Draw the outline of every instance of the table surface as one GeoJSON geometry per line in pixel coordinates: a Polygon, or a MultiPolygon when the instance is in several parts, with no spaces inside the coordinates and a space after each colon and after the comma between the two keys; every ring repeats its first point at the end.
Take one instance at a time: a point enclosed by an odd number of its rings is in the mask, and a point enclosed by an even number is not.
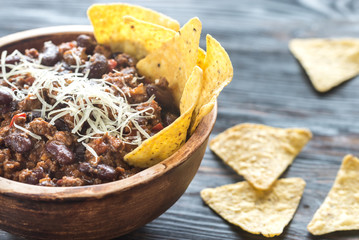
{"type": "MultiPolygon", "coordinates": [[[[307,183],[303,197],[294,218],[285,229],[283,234],[273,239],[359,239],[359,231],[351,231],[330,234],[316,238],[307,232],[306,227],[331,187],[344,155],[349,153],[359,155],[359,122],[356,118],[359,111],[359,78],[355,78],[324,94],[316,92],[305,74],[288,50],[288,41],[293,38],[322,37],[359,37],[359,2],[347,0],[340,1],[302,0],[220,0],[145,1],[135,0],[131,2],[157,10],[178,20],[182,25],[192,17],[197,16],[202,20],[203,26],[201,47],[205,48],[205,35],[210,34],[218,40],[228,52],[234,66],[234,77],[232,83],[223,90],[218,102],[218,118],[211,138],[231,126],[246,122],[265,124],[278,127],[305,127],[312,130],[314,137],[281,177],[302,177],[307,183]]],[[[183,196],[166,213],[147,225],[119,239],[262,239],[264,237],[250,234],[224,221],[202,202],[199,193],[202,189],[244,180],[207,149],[198,173],[183,196]]],[[[0,17],[0,36],[24,30],[40,27],[73,24],[89,24],[86,15],[86,10],[91,3],[102,2],[98,0],[83,1],[63,0],[59,1],[37,0],[1,0],[0,17]]],[[[9,240],[18,240],[23,239],[0,230],[0,239],[9,240]]]]}

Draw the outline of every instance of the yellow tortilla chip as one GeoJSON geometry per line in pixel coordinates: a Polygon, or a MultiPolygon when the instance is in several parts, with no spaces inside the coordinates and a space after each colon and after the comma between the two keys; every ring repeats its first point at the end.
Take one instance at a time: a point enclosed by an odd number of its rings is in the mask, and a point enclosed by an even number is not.
{"type": "Polygon", "coordinates": [[[224,219],[233,224],[240,227],[244,230],[253,234],[261,234],[267,237],[272,237],[282,234],[284,227],[291,221],[298,206],[305,187],[305,181],[300,178],[288,178],[286,179],[281,179],[275,182],[272,188],[266,191],[260,191],[255,189],[247,182],[242,182],[221,186],[221,187],[205,189],[201,191],[201,197],[210,207],[224,219]]]}
{"type": "Polygon", "coordinates": [[[157,49],[162,43],[167,41],[173,37],[179,28],[178,22],[154,11],[137,6],[125,4],[107,4],[103,5],[95,4],[88,9],[88,15],[93,26],[96,39],[100,44],[108,44],[114,52],[125,52],[136,57],[138,59],[142,58],[155,49],[157,49]]]}
{"type": "Polygon", "coordinates": [[[112,4],[95,4],[89,7],[87,13],[94,27],[94,33],[99,43],[105,43],[102,39],[108,39],[108,35],[118,30],[117,28],[119,23],[123,21],[123,17],[128,15],[140,20],[148,22],[162,26],[173,30],[178,31],[180,27],[179,22],[167,16],[150,9],[139,6],[121,3],[114,3],[112,4]]]}
{"type": "Polygon", "coordinates": [[[204,67],[204,61],[206,56],[206,52],[202,49],[200,48],[198,49],[198,53],[197,66],[199,66],[203,71],[204,67]]]}
{"type": "Polygon", "coordinates": [[[203,72],[201,68],[197,66],[195,66],[193,70],[189,80],[187,82],[180,101],[180,113],[183,114],[191,108],[197,105],[197,103],[201,89],[203,81],[203,72]],[[195,96],[194,93],[199,93],[195,96]]]}
{"type": "Polygon", "coordinates": [[[137,68],[140,74],[154,80],[161,77],[165,77],[169,83],[169,87],[172,91],[175,101],[178,107],[187,80],[191,74],[194,67],[197,63],[199,43],[201,30],[202,28],[201,23],[198,18],[193,18],[181,28],[181,30],[170,40],[166,42],[158,49],[148,55],[137,63],[137,68]]]}
{"type": "Polygon", "coordinates": [[[207,51],[202,69],[203,69],[203,86],[202,93],[199,100],[194,113],[194,117],[192,120],[190,133],[192,134],[200,122],[213,108],[215,104],[217,98],[222,89],[231,82],[233,75],[233,67],[230,60],[229,56],[219,42],[209,35],[207,35],[207,51]]]}
{"type": "Polygon", "coordinates": [[[306,144],[311,139],[312,135],[310,131],[306,129],[293,128],[285,129],[277,128],[261,125],[247,123],[238,125],[228,129],[211,140],[210,145],[210,149],[216,153],[224,162],[234,169],[237,173],[241,175],[257,189],[265,190],[268,189],[293,161],[296,156],[306,144]]]}
{"type": "Polygon", "coordinates": [[[303,67],[308,75],[313,85],[317,91],[322,92],[327,91],[343,82],[348,80],[359,74],[359,40],[355,39],[295,39],[290,42],[289,47],[294,56],[296,57],[303,67]]]}
{"type": "Polygon", "coordinates": [[[351,230],[358,230],[359,228],[359,159],[351,155],[345,156],[332,188],[323,203],[314,215],[314,216],[307,228],[309,232],[315,235],[320,235],[336,231],[351,230]]]}
{"type": "Polygon", "coordinates": [[[110,46],[113,52],[124,52],[133,56],[138,59],[144,58],[147,54],[157,49],[165,42],[174,37],[176,32],[170,29],[151,23],[139,20],[130,16],[123,16],[123,23],[119,26],[120,30],[110,36],[110,46]]]}
{"type": "Polygon", "coordinates": [[[174,122],[155,135],[145,141],[133,151],[124,156],[124,160],[128,163],[133,166],[144,168],[152,166],[172,155],[176,151],[185,143],[189,126],[194,108],[200,93],[201,87],[202,70],[198,67],[195,67],[187,83],[183,93],[183,97],[181,100],[181,116],[174,122]]]}

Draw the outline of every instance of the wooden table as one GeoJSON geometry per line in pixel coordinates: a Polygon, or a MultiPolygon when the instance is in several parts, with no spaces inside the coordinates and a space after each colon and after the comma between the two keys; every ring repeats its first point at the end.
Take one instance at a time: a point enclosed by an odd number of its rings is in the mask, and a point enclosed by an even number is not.
{"type": "MultiPolygon", "coordinates": [[[[219,99],[218,119],[211,137],[236,124],[246,122],[260,123],[278,127],[306,127],[312,130],[314,137],[295,160],[282,177],[303,177],[307,184],[302,200],[294,218],[281,236],[273,239],[359,239],[359,231],[344,232],[315,237],[307,232],[306,227],[313,215],[324,199],[332,185],[343,156],[348,153],[359,155],[359,95],[359,79],[354,79],[325,94],[317,93],[300,67],[288,50],[288,41],[293,38],[318,37],[359,37],[359,6],[356,1],[280,0],[220,0],[146,1],[135,0],[131,2],[155,9],[177,19],[182,25],[193,16],[197,16],[203,21],[203,29],[201,46],[205,47],[205,35],[209,33],[220,41],[231,57],[234,68],[234,77],[232,82],[222,93],[219,99]]],[[[250,234],[224,221],[205,205],[198,194],[205,187],[214,187],[243,180],[208,149],[199,170],[186,192],[174,206],[157,219],[138,230],[119,239],[253,239],[263,239],[263,237],[250,234]]],[[[0,0],[0,36],[23,30],[40,27],[69,24],[89,24],[86,15],[86,9],[92,3],[101,1],[85,1],[63,0],[59,1],[39,0],[0,0]]],[[[9,240],[18,240],[23,239],[0,230],[0,239],[9,240]]]]}

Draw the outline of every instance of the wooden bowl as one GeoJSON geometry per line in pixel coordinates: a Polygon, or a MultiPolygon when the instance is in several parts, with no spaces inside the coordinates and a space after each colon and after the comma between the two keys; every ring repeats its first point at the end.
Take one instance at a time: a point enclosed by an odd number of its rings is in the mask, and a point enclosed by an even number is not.
{"type": "MultiPolygon", "coordinates": [[[[204,118],[194,133],[179,151],[160,163],[126,179],[105,184],[77,187],[45,187],[26,184],[6,179],[0,177],[0,228],[9,232],[27,237],[42,239],[108,239],[123,235],[140,227],[153,220],[163,213],[176,202],[185,191],[196,173],[204,155],[208,139],[216,120],[217,108],[216,106],[211,113],[204,118]]],[[[41,49],[43,42],[50,40],[57,44],[75,39],[80,33],[92,34],[91,26],[60,26],[31,30],[10,35],[0,39],[0,54],[4,49],[10,53],[15,49],[22,50],[33,47],[41,49]]]]}

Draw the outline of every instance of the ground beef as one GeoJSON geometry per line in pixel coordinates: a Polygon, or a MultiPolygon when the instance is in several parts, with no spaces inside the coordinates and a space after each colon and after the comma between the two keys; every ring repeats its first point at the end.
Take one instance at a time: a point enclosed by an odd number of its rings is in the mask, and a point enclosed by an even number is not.
{"type": "Polygon", "coordinates": [[[32,98],[32,96],[28,95],[30,96],[28,96],[18,104],[20,109],[22,109],[24,111],[30,111],[34,109],[38,109],[41,108],[42,105],[40,101],[37,99],[32,98]]]}
{"type": "Polygon", "coordinates": [[[63,55],[63,60],[69,65],[77,65],[77,59],[79,60],[79,64],[83,64],[86,62],[87,58],[86,49],[81,47],[76,47],[78,48],[73,48],[64,52],[63,55]]]}
{"type": "Polygon", "coordinates": [[[66,187],[71,186],[80,186],[84,185],[84,181],[78,178],[75,178],[71,176],[67,177],[69,176],[63,176],[62,178],[57,181],[57,185],[60,186],[66,187]]]}
{"type": "Polygon", "coordinates": [[[48,139],[52,139],[52,138],[56,132],[57,131],[55,126],[45,121],[41,118],[37,118],[35,119],[29,123],[30,131],[38,135],[47,137],[48,139]]]}

